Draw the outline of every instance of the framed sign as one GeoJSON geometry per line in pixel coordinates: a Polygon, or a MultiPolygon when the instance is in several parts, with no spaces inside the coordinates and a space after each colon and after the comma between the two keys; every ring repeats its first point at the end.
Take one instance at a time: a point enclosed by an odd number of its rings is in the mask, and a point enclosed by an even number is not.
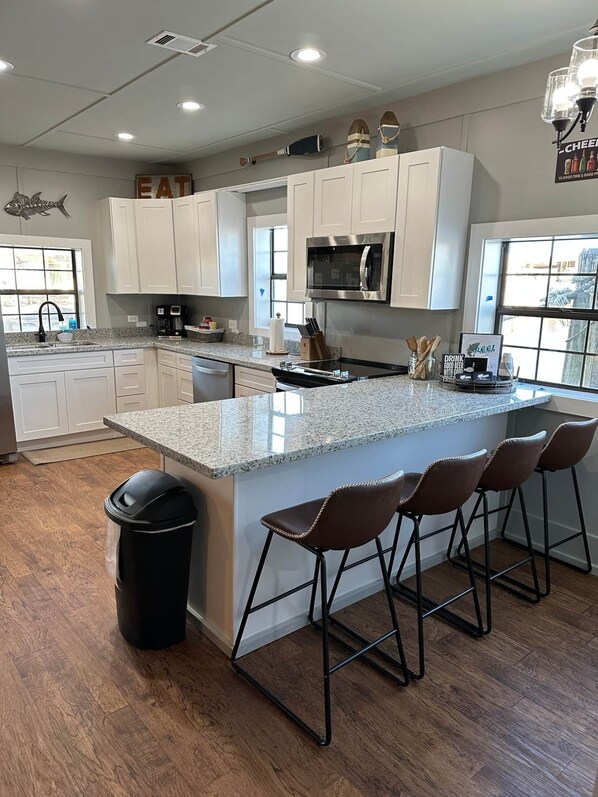
{"type": "Polygon", "coordinates": [[[563,143],[558,150],[555,177],[555,183],[572,182],[598,177],[598,139],[593,138],[563,143]]]}
{"type": "Polygon", "coordinates": [[[502,334],[492,334],[461,332],[459,347],[460,352],[469,357],[474,357],[487,358],[487,370],[496,375],[498,372],[501,359],[503,338],[502,334]]]}
{"type": "Polygon", "coordinates": [[[149,174],[147,175],[136,175],[136,185],[135,198],[142,199],[156,199],[167,198],[172,199],[180,197],[187,196],[192,194],[192,174],[170,175],[159,175],[149,174]]]}

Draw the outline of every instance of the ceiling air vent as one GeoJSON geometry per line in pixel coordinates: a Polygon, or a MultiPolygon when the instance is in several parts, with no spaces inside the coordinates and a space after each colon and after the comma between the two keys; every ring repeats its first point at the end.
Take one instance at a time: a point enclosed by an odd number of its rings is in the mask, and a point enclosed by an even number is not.
{"type": "Polygon", "coordinates": [[[206,43],[200,40],[177,34],[167,31],[163,31],[146,42],[153,45],[172,51],[197,57],[216,47],[216,45],[206,43]]]}

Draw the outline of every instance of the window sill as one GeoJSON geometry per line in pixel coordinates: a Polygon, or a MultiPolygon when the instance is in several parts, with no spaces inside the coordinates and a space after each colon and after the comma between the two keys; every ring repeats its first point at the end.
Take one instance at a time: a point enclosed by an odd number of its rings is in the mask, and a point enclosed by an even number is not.
{"type": "Polygon", "coordinates": [[[543,410],[554,412],[591,418],[598,417],[598,392],[594,393],[590,393],[569,388],[548,386],[538,384],[524,383],[538,390],[544,390],[552,395],[551,401],[541,407],[543,410]]]}

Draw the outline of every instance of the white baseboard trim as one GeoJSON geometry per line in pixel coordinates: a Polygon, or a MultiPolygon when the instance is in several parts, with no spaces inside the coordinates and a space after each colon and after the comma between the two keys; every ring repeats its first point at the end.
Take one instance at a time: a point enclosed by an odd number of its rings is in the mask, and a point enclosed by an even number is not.
{"type": "Polygon", "coordinates": [[[58,447],[67,445],[91,442],[121,437],[123,436],[119,433],[107,428],[75,434],[63,435],[55,437],[43,438],[36,440],[19,442],[17,447],[19,452],[58,447]]]}

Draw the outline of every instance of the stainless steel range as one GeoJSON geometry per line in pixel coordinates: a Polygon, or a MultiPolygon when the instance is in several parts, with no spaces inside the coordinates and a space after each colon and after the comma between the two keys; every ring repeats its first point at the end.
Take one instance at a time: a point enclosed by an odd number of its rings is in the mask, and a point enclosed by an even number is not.
{"type": "Polygon", "coordinates": [[[390,376],[407,375],[407,366],[373,362],[349,358],[341,358],[336,360],[301,362],[281,361],[278,367],[273,368],[272,372],[276,379],[276,387],[278,391],[327,386],[390,376]]]}

